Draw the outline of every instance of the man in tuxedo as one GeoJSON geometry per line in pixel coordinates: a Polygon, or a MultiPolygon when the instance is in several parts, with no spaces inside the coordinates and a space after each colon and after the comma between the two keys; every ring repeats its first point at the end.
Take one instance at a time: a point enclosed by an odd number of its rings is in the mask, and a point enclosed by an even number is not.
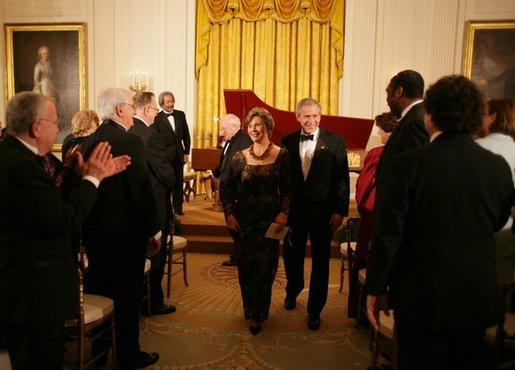
{"type": "Polygon", "coordinates": [[[392,111],[399,119],[399,124],[393,132],[385,146],[376,169],[376,175],[378,186],[380,186],[380,176],[383,167],[396,155],[409,149],[426,145],[429,141],[428,135],[424,126],[424,108],[422,103],[422,99],[424,90],[424,81],[422,77],[418,72],[411,70],[405,70],[392,77],[386,89],[387,97],[387,103],[392,111]]]}
{"type": "Polygon", "coordinates": [[[0,251],[0,333],[8,351],[13,369],[63,369],[64,324],[66,319],[74,318],[78,311],[78,278],[71,246],[71,236],[77,232],[97,200],[97,188],[103,179],[125,169],[131,159],[125,156],[114,159],[110,157],[110,146],[105,141],[96,146],[87,162],[83,162],[82,157],[77,151],[74,155],[81,175],[74,178],[72,171],[64,180],[70,182],[68,194],[61,192],[50,175],[45,169],[45,155],[50,152],[58,130],[58,121],[55,104],[50,98],[31,92],[21,92],[12,98],[6,107],[7,133],[0,147],[0,251]]]}
{"type": "MultiPolygon", "coordinates": [[[[221,134],[224,138],[225,142],[218,167],[212,171],[214,177],[219,179],[219,193],[223,194],[223,190],[224,183],[227,178],[231,164],[232,156],[238,151],[248,148],[252,143],[252,141],[247,133],[241,130],[241,121],[235,114],[228,114],[221,119],[221,134]]],[[[236,253],[233,253],[228,260],[222,263],[223,266],[237,266],[237,260],[236,253]]],[[[236,251],[236,234],[233,230],[229,230],[229,232],[233,238],[236,251]]]]}
{"type": "Polygon", "coordinates": [[[155,124],[151,127],[156,130],[163,136],[167,150],[166,157],[175,172],[176,182],[172,193],[173,209],[177,215],[184,215],[183,208],[184,164],[188,162],[191,142],[188,126],[184,112],[179,110],[174,109],[175,101],[173,93],[169,91],[164,91],[159,96],[159,103],[162,109],[155,118],[155,124]]]}
{"type": "Polygon", "coordinates": [[[176,311],[175,306],[165,304],[163,290],[161,284],[165,268],[167,252],[167,240],[170,233],[170,222],[173,216],[171,200],[169,195],[175,184],[175,177],[174,170],[166,159],[165,154],[166,150],[163,137],[149,126],[153,124],[158,111],[156,100],[153,92],[142,92],[134,95],[134,104],[136,112],[133,120],[135,124],[128,130],[142,139],[145,147],[146,163],[148,167],[157,209],[161,233],[161,247],[158,253],[151,257],[152,266],[150,272],[150,290],[151,314],[168,314],[176,311]]]}
{"type": "Polygon", "coordinates": [[[311,98],[304,98],[297,103],[296,116],[301,129],[282,138],[281,145],[289,151],[292,176],[292,192],[288,222],[290,230],[284,241],[283,256],[287,281],[284,306],[288,311],[296,308],[296,298],[304,288],[304,262],[308,235],[311,245],[312,264],[307,311],[308,315],[308,329],[318,330],[320,326],[320,315],[327,300],[329,271],[330,246],[333,233],[342,224],[343,218],[348,214],[349,200],[349,177],[347,156],[344,140],[338,135],[320,128],[321,111],[319,103],[311,98]]]}
{"type": "Polygon", "coordinates": [[[106,180],[99,187],[99,198],[82,229],[83,243],[88,250],[89,264],[87,287],[88,292],[113,298],[115,309],[116,341],[117,358],[121,369],[132,369],[151,365],[158,360],[160,354],[141,352],[139,342],[139,317],[142,295],[144,267],[148,243],[152,239],[155,243],[161,238],[160,227],[148,169],[146,162],[144,143],[141,138],[128,131],[133,124],[134,109],[132,95],[129,91],[119,88],[107,88],[100,92],[98,98],[99,113],[103,122],[95,132],[87,138],[83,145],[82,151],[87,159],[93,146],[99,141],[108,141],[111,145],[113,154],[128,154],[132,159],[131,166],[124,172],[106,180]]]}
{"type": "Polygon", "coordinates": [[[509,215],[513,188],[511,171],[505,160],[474,143],[471,133],[481,126],[484,109],[483,96],[475,85],[464,76],[448,76],[440,79],[427,90],[424,100],[426,129],[431,138],[431,144],[400,154],[384,168],[389,174],[378,189],[374,218],[373,239],[364,290],[367,294],[367,312],[371,323],[376,331],[379,327],[379,312],[393,305],[398,343],[398,356],[400,369],[486,369],[480,359],[485,328],[496,324],[501,312],[499,289],[496,276],[494,232],[504,225],[509,215]],[[387,290],[391,296],[388,304],[386,294],[387,290]]]}

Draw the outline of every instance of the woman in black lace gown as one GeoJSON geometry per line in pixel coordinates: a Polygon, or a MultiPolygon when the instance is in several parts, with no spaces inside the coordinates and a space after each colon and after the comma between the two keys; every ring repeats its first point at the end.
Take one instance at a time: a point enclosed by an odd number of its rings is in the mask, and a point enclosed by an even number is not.
{"type": "Polygon", "coordinates": [[[275,123],[267,109],[257,107],[251,110],[246,118],[246,125],[253,144],[248,149],[238,152],[233,156],[228,177],[224,185],[222,199],[228,228],[238,232],[238,240],[236,253],[238,260],[238,274],[243,302],[245,318],[250,320],[250,330],[253,335],[259,334],[261,323],[267,319],[271,302],[272,286],[277,270],[279,254],[279,240],[264,237],[271,223],[276,223],[281,231],[285,227],[289,210],[290,184],[290,172],[288,151],[274,144],[269,140],[275,123]]]}

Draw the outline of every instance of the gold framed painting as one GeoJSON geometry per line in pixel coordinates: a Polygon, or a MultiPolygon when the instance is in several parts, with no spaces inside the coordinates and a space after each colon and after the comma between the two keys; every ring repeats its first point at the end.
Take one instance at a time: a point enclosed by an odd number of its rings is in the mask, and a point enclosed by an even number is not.
{"type": "Polygon", "coordinates": [[[467,21],[464,47],[463,68],[463,74],[468,77],[478,85],[487,98],[515,98],[515,20],[499,20],[495,21],[467,21]]]}
{"type": "Polygon", "coordinates": [[[59,118],[59,132],[56,139],[56,145],[61,144],[63,140],[71,131],[71,117],[79,110],[87,107],[86,67],[86,23],[40,23],[36,24],[5,24],[6,48],[6,97],[8,101],[15,94],[22,91],[31,91],[49,96],[55,101],[59,118]]]}

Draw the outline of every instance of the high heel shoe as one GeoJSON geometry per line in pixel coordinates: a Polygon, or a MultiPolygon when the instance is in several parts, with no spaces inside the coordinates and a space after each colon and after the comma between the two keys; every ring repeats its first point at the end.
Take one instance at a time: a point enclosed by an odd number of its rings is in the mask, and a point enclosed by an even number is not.
{"type": "Polygon", "coordinates": [[[258,323],[251,323],[249,327],[250,333],[254,336],[256,336],[261,330],[261,325],[258,323]]]}

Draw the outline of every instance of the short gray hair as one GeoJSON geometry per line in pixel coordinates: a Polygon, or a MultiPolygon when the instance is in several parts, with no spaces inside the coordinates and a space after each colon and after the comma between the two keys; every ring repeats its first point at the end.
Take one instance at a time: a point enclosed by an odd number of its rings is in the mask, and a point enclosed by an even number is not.
{"type": "Polygon", "coordinates": [[[308,106],[314,106],[314,105],[318,106],[318,107],[321,113],[321,107],[320,103],[316,100],[308,97],[309,98],[304,98],[300,100],[297,104],[296,111],[296,116],[297,118],[300,116],[302,107],[307,105],[308,106]]]}
{"type": "Polygon", "coordinates": [[[53,102],[51,98],[43,95],[31,92],[22,92],[13,96],[9,102],[6,109],[6,124],[8,133],[17,136],[17,135],[29,133],[32,123],[38,118],[45,113],[46,105],[48,101],[53,102]]]}
{"type": "Polygon", "coordinates": [[[231,126],[234,127],[240,128],[241,126],[241,121],[239,117],[233,114],[229,113],[224,116],[221,121],[222,123],[225,122],[231,126]]]}
{"type": "Polygon", "coordinates": [[[99,115],[102,120],[109,119],[113,118],[116,113],[116,106],[120,104],[126,104],[132,97],[132,93],[125,89],[121,88],[109,87],[111,88],[102,89],[99,94],[97,100],[99,115]]]}

